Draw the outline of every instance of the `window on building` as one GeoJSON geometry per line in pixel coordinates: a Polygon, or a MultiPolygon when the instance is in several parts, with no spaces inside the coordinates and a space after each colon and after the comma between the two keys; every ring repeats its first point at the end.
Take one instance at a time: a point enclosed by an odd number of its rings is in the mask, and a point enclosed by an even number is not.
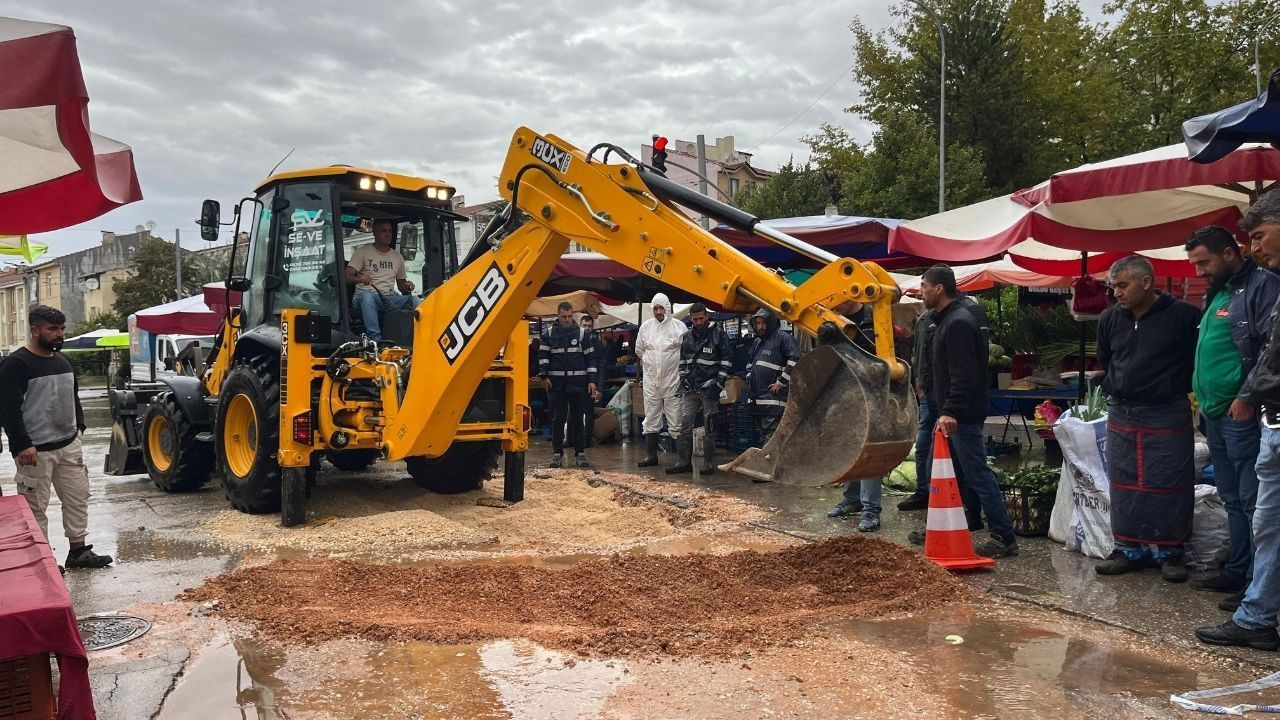
{"type": "Polygon", "coordinates": [[[52,298],[52,283],[53,277],[52,272],[46,272],[44,276],[44,286],[45,284],[43,299],[48,299],[52,298]]]}
{"type": "Polygon", "coordinates": [[[729,178],[729,193],[730,197],[736,196],[738,192],[739,188],[739,180],[735,178],[729,178]]]}

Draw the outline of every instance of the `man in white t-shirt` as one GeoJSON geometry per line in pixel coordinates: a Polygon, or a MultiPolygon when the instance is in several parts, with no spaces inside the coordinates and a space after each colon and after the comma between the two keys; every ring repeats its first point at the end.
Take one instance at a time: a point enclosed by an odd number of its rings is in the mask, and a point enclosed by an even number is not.
{"type": "Polygon", "coordinates": [[[415,285],[406,279],[405,261],[399,252],[391,247],[396,225],[387,219],[373,222],[374,243],[357,248],[346,268],[347,281],[355,287],[352,303],[354,309],[361,314],[367,337],[374,340],[381,339],[379,313],[385,309],[415,309],[422,299],[412,295],[415,285]]]}

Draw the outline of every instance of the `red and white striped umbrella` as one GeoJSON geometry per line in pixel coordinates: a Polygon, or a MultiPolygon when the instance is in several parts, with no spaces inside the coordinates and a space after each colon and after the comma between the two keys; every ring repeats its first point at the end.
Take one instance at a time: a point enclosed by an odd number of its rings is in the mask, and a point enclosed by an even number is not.
{"type": "Polygon", "coordinates": [[[6,79],[0,85],[0,235],[18,235],[54,230],[89,220],[117,207],[142,198],[129,146],[91,132],[87,109],[89,99],[82,76],[73,31],[69,27],[0,17],[0,69],[6,79]]]}
{"type": "Polygon", "coordinates": [[[1215,164],[1197,164],[1188,160],[1186,146],[1178,144],[1060,172],[1033,188],[905,223],[890,233],[889,250],[951,261],[976,260],[1007,251],[1018,265],[1044,274],[1067,275],[1080,273],[1080,252],[1089,252],[1089,272],[1103,272],[1115,259],[1134,252],[1151,257],[1160,275],[1193,275],[1180,248],[1192,231],[1206,225],[1221,225],[1234,231],[1238,220],[1253,198],[1280,180],[1280,151],[1268,145],[1244,145],[1215,164]]]}

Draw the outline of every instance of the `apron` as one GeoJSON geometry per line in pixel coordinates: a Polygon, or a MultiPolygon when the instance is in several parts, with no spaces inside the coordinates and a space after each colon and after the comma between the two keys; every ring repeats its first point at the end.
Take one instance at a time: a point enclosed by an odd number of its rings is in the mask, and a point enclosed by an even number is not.
{"type": "Polygon", "coordinates": [[[1194,440],[1190,402],[1183,398],[1172,402],[1156,405],[1135,405],[1112,402],[1109,407],[1106,452],[1111,498],[1111,518],[1113,535],[1117,541],[1162,546],[1180,546],[1191,537],[1194,500],[1194,440]]]}

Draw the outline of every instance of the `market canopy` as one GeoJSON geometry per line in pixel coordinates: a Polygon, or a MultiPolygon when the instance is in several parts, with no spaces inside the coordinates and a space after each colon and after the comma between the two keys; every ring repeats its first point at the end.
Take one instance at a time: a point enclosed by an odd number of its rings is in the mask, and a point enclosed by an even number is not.
{"type": "MultiPolygon", "coordinates": [[[[902,252],[890,252],[888,243],[891,230],[903,222],[895,219],[837,215],[821,215],[762,220],[760,224],[782,232],[838,256],[876,263],[889,270],[921,265],[921,259],[902,252]]],[[[710,232],[752,258],[768,266],[791,268],[816,267],[820,265],[796,252],[765,239],[726,225],[718,225],[710,232]]]]}
{"type": "MultiPolygon", "coordinates": [[[[959,265],[951,267],[955,274],[958,289],[965,292],[976,292],[989,289],[997,285],[1008,285],[1031,288],[1069,288],[1073,280],[1078,274],[1079,262],[1077,254],[1075,262],[1076,273],[1071,272],[1061,275],[1051,275],[1034,272],[1020,266],[1006,257],[996,261],[971,265],[959,265]]],[[[907,279],[899,279],[899,285],[904,293],[919,293],[921,276],[903,276],[907,279]]]]}
{"type": "Polygon", "coordinates": [[[102,328],[65,340],[62,349],[64,351],[90,351],[129,347],[129,335],[110,328],[102,328]]]}
{"type": "MultiPolygon", "coordinates": [[[[177,334],[203,336],[216,334],[225,315],[227,298],[224,282],[205,284],[202,294],[141,310],[134,314],[136,327],[157,334],[177,334]]],[[[239,293],[232,293],[232,304],[240,304],[239,293]]]]}
{"type": "Polygon", "coordinates": [[[1183,123],[1183,133],[1190,160],[1199,163],[1212,163],[1226,157],[1242,144],[1251,142],[1268,143],[1275,147],[1280,147],[1280,68],[1272,73],[1265,91],[1256,98],[1216,112],[1189,119],[1183,123]]]}
{"type": "Polygon", "coordinates": [[[10,70],[0,88],[0,234],[17,235],[55,230],[89,220],[115,208],[142,198],[129,146],[91,132],[87,113],[88,97],[80,68],[74,33],[70,27],[0,17],[0,66],[10,70]]]}
{"type": "Polygon", "coordinates": [[[977,260],[1007,251],[1017,265],[1046,274],[1072,274],[1066,263],[1074,263],[1074,274],[1080,273],[1080,252],[1089,252],[1089,273],[1105,271],[1114,260],[1134,252],[1151,257],[1159,275],[1188,277],[1193,273],[1180,249],[1193,230],[1210,224],[1233,229],[1251,200],[1280,178],[1280,150],[1266,145],[1245,145],[1210,166],[1191,162],[1183,143],[1060,172],[1033,188],[901,224],[890,235],[890,249],[951,261],[977,260]]]}
{"type": "MultiPolygon", "coordinates": [[[[601,305],[602,310],[596,321],[596,327],[600,329],[624,324],[639,325],[646,319],[653,317],[651,303],[628,303],[617,305],[601,305]]],[[[687,316],[691,304],[672,302],[673,318],[682,319],[687,316]]]]}

